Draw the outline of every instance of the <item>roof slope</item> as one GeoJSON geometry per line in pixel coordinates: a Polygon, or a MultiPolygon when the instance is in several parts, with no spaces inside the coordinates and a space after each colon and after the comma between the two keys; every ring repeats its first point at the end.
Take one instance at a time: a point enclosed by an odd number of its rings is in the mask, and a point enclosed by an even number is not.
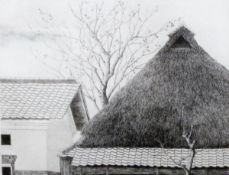
{"type": "MultiPolygon", "coordinates": [[[[75,166],[133,166],[156,167],[164,167],[175,168],[179,166],[173,162],[180,162],[180,160],[183,165],[187,165],[190,158],[190,149],[172,149],[150,148],[125,148],[121,147],[107,148],[82,148],[76,147],[76,148],[65,154],[65,156],[73,157],[72,165],[75,166]]],[[[223,168],[224,167],[229,167],[229,148],[224,148],[222,149],[196,149],[196,155],[193,162],[193,168],[200,168],[219,167],[223,168]]]]}
{"type": "Polygon", "coordinates": [[[41,119],[62,118],[67,109],[78,90],[79,86],[74,80],[6,80],[2,79],[0,82],[0,105],[1,113],[0,117],[3,119],[41,119]]]}
{"type": "Polygon", "coordinates": [[[196,147],[225,147],[229,145],[229,71],[215,61],[198,45],[190,31],[183,26],[170,36],[170,40],[167,43],[145,67],[123,88],[116,94],[109,104],[98,114],[94,117],[84,129],[83,134],[83,139],[79,146],[86,147],[111,147],[115,146],[128,147],[160,147],[159,141],[163,143],[165,147],[186,147],[186,143],[182,136],[183,128],[188,131],[192,125],[194,127],[192,138],[197,140],[196,147]],[[188,41],[183,44],[183,40],[188,41]]]}

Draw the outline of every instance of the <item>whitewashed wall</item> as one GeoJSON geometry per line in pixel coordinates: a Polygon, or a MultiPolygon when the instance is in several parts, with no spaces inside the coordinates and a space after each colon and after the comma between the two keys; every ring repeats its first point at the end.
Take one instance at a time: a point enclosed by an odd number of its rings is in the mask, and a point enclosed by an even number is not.
{"type": "Polygon", "coordinates": [[[63,119],[49,120],[47,136],[47,148],[48,146],[47,152],[48,170],[50,171],[59,172],[60,170],[59,163],[59,159],[58,155],[65,149],[74,144],[74,138],[77,133],[70,109],[68,109],[63,119]]]}
{"type": "Polygon", "coordinates": [[[2,154],[13,154],[18,156],[15,163],[15,170],[26,170],[43,171],[47,171],[60,172],[59,161],[58,155],[65,149],[72,145],[77,137],[79,137],[79,131],[77,131],[73,120],[72,115],[70,108],[66,111],[65,115],[62,119],[40,120],[2,120],[2,127],[1,134],[11,134],[11,146],[2,146],[2,154]]]}
{"type": "Polygon", "coordinates": [[[38,171],[47,169],[47,148],[46,150],[47,144],[46,138],[47,126],[47,121],[45,120],[11,120],[5,121],[7,120],[2,120],[2,129],[1,133],[4,134],[11,134],[11,146],[2,146],[2,154],[13,154],[17,155],[17,159],[15,163],[15,169],[18,170],[38,170],[38,171]]]}

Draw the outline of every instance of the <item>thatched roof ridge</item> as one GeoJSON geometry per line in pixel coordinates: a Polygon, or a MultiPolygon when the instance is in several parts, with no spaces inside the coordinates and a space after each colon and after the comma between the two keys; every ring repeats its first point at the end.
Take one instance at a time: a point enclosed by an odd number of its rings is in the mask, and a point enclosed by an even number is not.
{"type": "Polygon", "coordinates": [[[183,25],[184,26],[180,26],[180,27],[176,29],[168,35],[171,39],[172,38],[176,36],[177,35],[183,35],[184,36],[185,34],[185,37],[192,37],[193,38],[195,34],[185,26],[183,25]]]}
{"type": "Polygon", "coordinates": [[[192,33],[183,26],[170,36],[170,40],[167,43],[149,63],[123,88],[117,93],[111,101],[100,113],[95,116],[83,130],[83,139],[80,146],[87,147],[110,147],[114,146],[129,147],[160,147],[159,141],[163,143],[166,147],[186,147],[186,143],[182,137],[183,128],[189,130],[192,125],[194,129],[192,138],[197,141],[197,147],[229,147],[229,71],[210,57],[197,43],[194,38],[192,33]],[[183,37],[181,41],[175,48],[174,46],[181,36],[183,37]],[[185,47],[183,47],[182,42],[184,42],[185,47]]]}
{"type": "Polygon", "coordinates": [[[169,34],[169,40],[165,45],[160,51],[160,52],[164,52],[169,51],[167,50],[171,48],[171,47],[180,37],[184,38],[191,47],[193,50],[197,50],[201,48],[200,47],[194,38],[194,33],[189,30],[189,29],[184,26],[181,26],[181,27],[174,31],[173,33],[169,34]]]}

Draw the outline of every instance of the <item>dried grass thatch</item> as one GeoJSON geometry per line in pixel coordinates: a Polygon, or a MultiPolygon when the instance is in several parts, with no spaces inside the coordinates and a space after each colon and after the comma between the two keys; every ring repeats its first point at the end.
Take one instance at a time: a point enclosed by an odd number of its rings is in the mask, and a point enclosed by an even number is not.
{"type": "Polygon", "coordinates": [[[115,146],[142,147],[160,147],[159,141],[163,143],[166,147],[187,147],[182,135],[183,128],[187,129],[193,125],[193,133],[192,138],[197,141],[196,147],[227,147],[229,144],[229,71],[225,68],[213,60],[195,41],[191,32],[184,27],[182,27],[171,35],[169,41],[149,63],[127,85],[118,92],[109,104],[100,113],[95,116],[83,130],[83,139],[80,146],[85,147],[111,147],[115,146]]]}

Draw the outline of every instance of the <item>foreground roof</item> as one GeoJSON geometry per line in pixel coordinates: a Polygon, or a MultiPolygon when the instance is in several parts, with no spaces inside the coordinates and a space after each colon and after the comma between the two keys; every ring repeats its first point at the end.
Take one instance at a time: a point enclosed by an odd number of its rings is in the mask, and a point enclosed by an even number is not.
{"type": "Polygon", "coordinates": [[[2,79],[0,82],[0,110],[1,108],[0,117],[3,119],[41,119],[62,118],[64,115],[72,100],[76,94],[79,88],[79,84],[74,80],[15,80],[9,79],[11,80],[2,79]]]}
{"type": "MultiPolygon", "coordinates": [[[[133,166],[156,167],[164,167],[173,168],[180,167],[173,161],[178,162],[182,160],[182,164],[186,164],[186,161],[188,161],[189,153],[190,155],[189,149],[173,149],[151,148],[124,148],[120,147],[108,148],[83,148],[75,147],[75,148],[65,153],[64,155],[73,158],[72,163],[73,166],[133,166]]],[[[229,148],[223,149],[197,149],[196,151],[197,153],[194,159],[193,168],[200,168],[219,167],[223,168],[224,167],[229,167],[229,148]]]]}

